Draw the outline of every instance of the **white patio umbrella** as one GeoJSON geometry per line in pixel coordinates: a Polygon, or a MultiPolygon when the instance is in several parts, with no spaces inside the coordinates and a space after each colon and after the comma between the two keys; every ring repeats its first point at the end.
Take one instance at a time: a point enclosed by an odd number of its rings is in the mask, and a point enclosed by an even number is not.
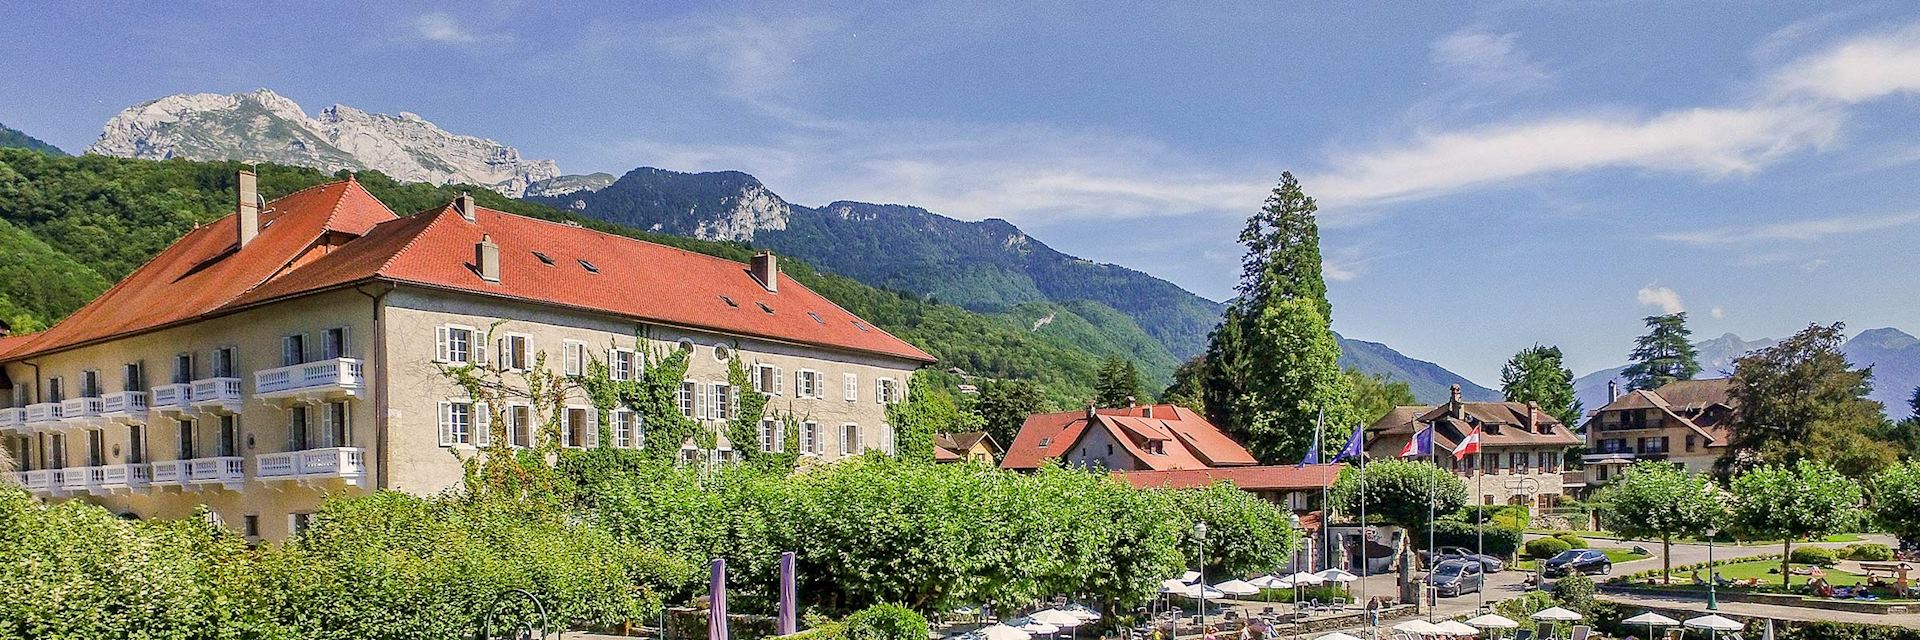
{"type": "Polygon", "coordinates": [[[1017,626],[1018,630],[1032,634],[1040,634],[1051,635],[1059,632],[1060,628],[1057,626],[1029,619],[1019,619],[1015,622],[1025,621],[1017,626]]]}
{"type": "Polygon", "coordinates": [[[1317,637],[1315,640],[1363,640],[1355,636],[1340,632],[1335,632],[1317,637]]]}
{"type": "Polygon", "coordinates": [[[1192,583],[1199,580],[1201,574],[1197,571],[1190,570],[1183,573],[1178,579],[1184,583],[1192,583]]]}
{"type": "Polygon", "coordinates": [[[1331,568],[1312,574],[1327,582],[1340,583],[1352,582],[1359,579],[1358,576],[1337,568],[1331,568]]]}
{"type": "Polygon", "coordinates": [[[1031,620],[1062,628],[1068,628],[1080,626],[1086,621],[1072,612],[1055,608],[1051,608],[1033,613],[1029,616],[1031,620]]]}
{"type": "Polygon", "coordinates": [[[1644,624],[1648,626],[1649,634],[1648,639],[1654,638],[1656,626],[1675,626],[1681,624],[1677,620],[1649,611],[1623,620],[1621,624],[1644,624]]]}
{"type": "Polygon", "coordinates": [[[1248,580],[1250,584],[1263,589],[1275,589],[1292,588],[1292,583],[1287,581],[1283,578],[1270,575],[1266,575],[1248,580]]]}
{"type": "Polygon", "coordinates": [[[1435,625],[1440,631],[1444,635],[1456,637],[1466,637],[1475,636],[1480,633],[1479,629],[1455,620],[1448,619],[1435,625]]]}
{"type": "Polygon", "coordinates": [[[1717,634],[1722,631],[1735,632],[1744,628],[1743,624],[1737,621],[1714,614],[1687,619],[1683,624],[1689,628],[1706,629],[1710,631],[1710,638],[1717,638],[1717,634]]]}
{"type": "Polygon", "coordinates": [[[1162,582],[1160,592],[1163,593],[1183,593],[1189,586],[1177,579],[1167,579],[1162,582]]]}
{"type": "Polygon", "coordinates": [[[1065,605],[1062,609],[1080,618],[1082,621],[1089,622],[1097,621],[1102,619],[1102,615],[1087,605],[1076,603],[1065,605]]]}
{"type": "Polygon", "coordinates": [[[1233,596],[1248,596],[1260,593],[1260,587],[1248,582],[1236,579],[1220,583],[1213,586],[1213,588],[1225,594],[1233,596]]]}
{"type": "MultiPolygon", "coordinates": [[[[1550,630],[1557,631],[1557,622],[1568,622],[1581,620],[1583,616],[1576,612],[1557,606],[1542,610],[1531,615],[1531,619],[1552,623],[1556,626],[1550,626],[1550,630]]],[[[1550,633],[1542,637],[1553,637],[1550,633]]]]}
{"type": "Polygon", "coordinates": [[[976,632],[982,640],[1030,640],[1031,633],[999,622],[981,629],[976,632]]]}
{"type": "Polygon", "coordinates": [[[1414,619],[1391,626],[1394,630],[1422,636],[1431,635],[1439,635],[1441,632],[1438,626],[1423,619],[1414,619]]]}
{"type": "Polygon", "coordinates": [[[1204,585],[1189,585],[1179,593],[1190,598],[1198,599],[1204,596],[1207,599],[1218,599],[1224,597],[1226,594],[1213,587],[1204,585]]]}
{"type": "Polygon", "coordinates": [[[1518,628],[1518,622],[1496,614],[1486,614],[1465,621],[1468,624],[1479,628],[1500,629],[1518,628]]]}
{"type": "Polygon", "coordinates": [[[1312,573],[1302,572],[1297,572],[1284,578],[1292,582],[1297,586],[1304,585],[1317,585],[1327,581],[1318,575],[1312,573]]]}

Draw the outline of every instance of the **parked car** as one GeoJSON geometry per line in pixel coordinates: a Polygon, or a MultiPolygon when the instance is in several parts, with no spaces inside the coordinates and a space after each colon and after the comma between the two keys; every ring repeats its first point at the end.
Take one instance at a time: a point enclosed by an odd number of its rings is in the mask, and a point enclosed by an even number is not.
{"type": "MultiPolygon", "coordinates": [[[[1476,553],[1464,547],[1454,546],[1444,546],[1438,548],[1437,556],[1439,561],[1444,562],[1452,560],[1465,560],[1478,561],[1485,573],[1498,573],[1504,570],[1504,561],[1497,557],[1485,554],[1476,553]]],[[[1426,558],[1424,551],[1421,556],[1423,564],[1430,564],[1426,558]]]]}
{"type": "Polygon", "coordinates": [[[1481,563],[1468,560],[1444,560],[1439,563],[1428,577],[1429,584],[1435,588],[1440,597],[1454,597],[1468,593],[1480,591],[1484,585],[1484,574],[1481,563]]]}
{"type": "Polygon", "coordinates": [[[1601,549],[1573,549],[1561,553],[1547,560],[1542,569],[1542,575],[1549,578],[1556,578],[1576,572],[1584,574],[1607,574],[1611,572],[1612,562],[1601,549]]]}

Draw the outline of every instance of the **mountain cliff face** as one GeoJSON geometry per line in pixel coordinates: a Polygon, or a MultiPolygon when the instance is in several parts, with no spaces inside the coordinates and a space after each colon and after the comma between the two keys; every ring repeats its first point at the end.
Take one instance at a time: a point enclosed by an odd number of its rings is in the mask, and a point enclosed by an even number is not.
{"type": "MultiPolygon", "coordinates": [[[[761,230],[784,231],[794,208],[750,175],[735,171],[689,174],[642,167],[598,188],[583,188],[555,195],[530,194],[526,199],[559,208],[578,211],[600,219],[653,231],[713,240],[754,241],[761,230]]],[[[541,191],[554,191],[552,186],[542,185],[541,191]]]]}
{"type": "Polygon", "coordinates": [[[126,109],[109,121],[87,153],[145,159],[242,160],[312,167],[326,171],[376,169],[398,180],[436,184],[460,183],[482,185],[514,198],[523,194],[529,184],[560,175],[554,161],[522,159],[517,149],[483,138],[452,134],[410,112],[393,115],[371,113],[343,105],[330,106],[310,118],[298,104],[267,89],[237,94],[186,94],[170,96],[126,109]]]}
{"type": "MultiPolygon", "coordinates": [[[[1841,351],[1855,367],[1872,366],[1874,371],[1873,392],[1869,397],[1886,405],[1890,418],[1899,419],[1905,416],[1904,409],[1915,388],[1920,386],[1920,340],[1896,328],[1880,328],[1862,331],[1842,345],[1841,351]]],[[[1699,378],[1724,377],[1733,373],[1735,360],[1749,352],[1777,344],[1777,340],[1769,338],[1748,341],[1730,333],[1695,343],[1702,369],[1699,378]]],[[[1624,390],[1625,380],[1619,376],[1626,366],[1622,365],[1582,376],[1575,381],[1576,394],[1586,410],[1596,409],[1607,404],[1607,381],[1616,379],[1624,390]]]]}

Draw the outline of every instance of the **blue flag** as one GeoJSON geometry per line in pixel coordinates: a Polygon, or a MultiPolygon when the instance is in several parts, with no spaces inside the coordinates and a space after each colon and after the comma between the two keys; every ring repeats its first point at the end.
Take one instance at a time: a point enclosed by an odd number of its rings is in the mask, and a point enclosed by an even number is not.
{"type": "Polygon", "coordinates": [[[1335,455],[1334,461],[1349,459],[1358,459],[1364,454],[1364,426],[1357,425],[1348,441],[1342,450],[1335,455]]]}
{"type": "Polygon", "coordinates": [[[1303,467],[1310,464],[1320,464],[1320,432],[1316,429],[1315,439],[1306,455],[1297,467],[1303,467]]]}

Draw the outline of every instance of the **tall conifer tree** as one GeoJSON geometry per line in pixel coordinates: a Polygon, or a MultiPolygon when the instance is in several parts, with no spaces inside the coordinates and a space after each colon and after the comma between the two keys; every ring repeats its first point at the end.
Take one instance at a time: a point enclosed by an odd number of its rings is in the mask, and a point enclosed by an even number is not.
{"type": "Polygon", "coordinates": [[[1702,370],[1697,360],[1697,352],[1690,340],[1691,333],[1686,324],[1686,312],[1647,317],[1644,321],[1649,332],[1637,339],[1635,347],[1629,357],[1631,363],[1622,374],[1627,380],[1629,390],[1653,389],[1678,380],[1690,380],[1702,370]]]}

